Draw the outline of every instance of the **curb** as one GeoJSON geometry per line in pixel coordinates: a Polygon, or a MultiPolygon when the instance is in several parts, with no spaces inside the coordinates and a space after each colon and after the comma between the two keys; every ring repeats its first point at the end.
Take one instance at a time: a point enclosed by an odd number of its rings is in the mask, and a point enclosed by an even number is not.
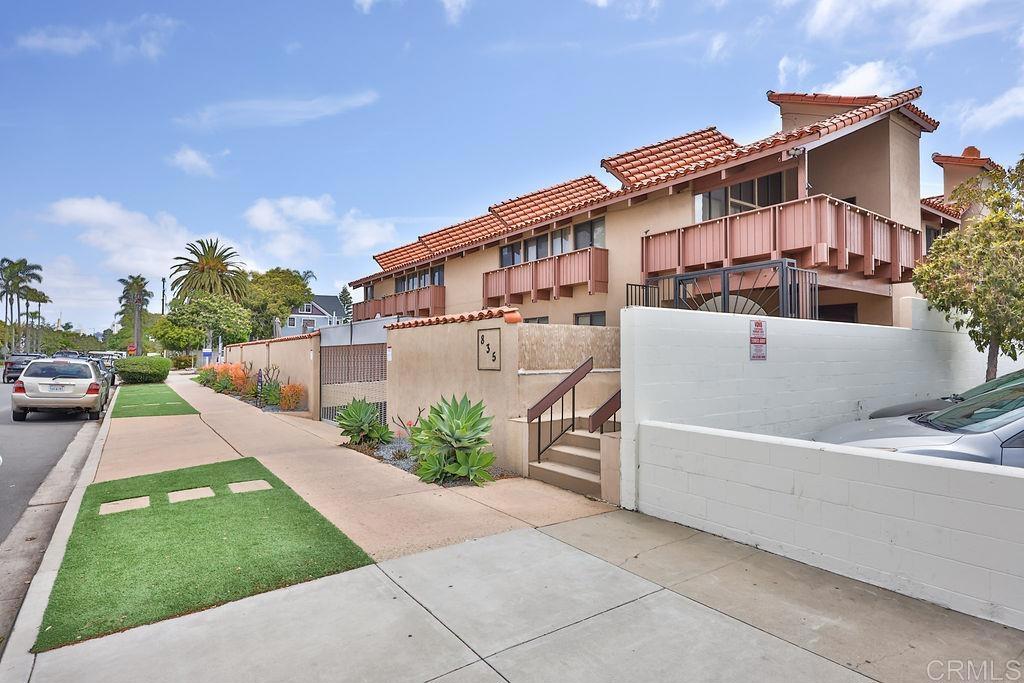
{"type": "MultiPolygon", "coordinates": [[[[36,655],[30,651],[35,642],[58,570],[63,560],[69,539],[83,499],[85,490],[94,479],[105,442],[110,429],[112,418],[109,412],[105,412],[104,418],[76,484],[68,498],[40,564],[26,594],[0,661],[0,683],[28,683],[33,671],[36,655]]],[[[112,408],[120,390],[120,384],[110,402],[112,408]]]]}

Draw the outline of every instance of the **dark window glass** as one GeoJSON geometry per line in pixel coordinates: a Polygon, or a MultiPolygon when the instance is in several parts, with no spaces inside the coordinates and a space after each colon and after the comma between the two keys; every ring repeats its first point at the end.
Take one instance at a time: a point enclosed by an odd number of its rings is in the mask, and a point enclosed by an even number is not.
{"type": "Polygon", "coordinates": [[[427,287],[430,283],[430,272],[425,270],[418,274],[418,286],[422,288],[423,287],[427,287]]]}
{"type": "Polygon", "coordinates": [[[926,242],[925,249],[926,253],[931,250],[931,248],[935,240],[939,237],[940,233],[939,229],[932,227],[926,227],[925,232],[926,238],[926,242]]]}
{"type": "Polygon", "coordinates": [[[406,287],[406,279],[403,277],[399,278],[396,278],[395,285],[395,289],[396,293],[401,293],[405,291],[406,287]]]}
{"type": "Polygon", "coordinates": [[[733,184],[730,188],[730,199],[734,201],[739,201],[748,204],[754,204],[755,196],[755,185],[753,180],[733,184]]]}
{"type": "Polygon", "coordinates": [[[500,268],[508,267],[522,262],[521,243],[515,243],[502,246],[500,250],[500,268]]]}
{"type": "Polygon", "coordinates": [[[551,254],[554,255],[565,253],[571,251],[570,240],[570,228],[565,228],[551,232],[551,254]]]}
{"type": "Polygon", "coordinates": [[[524,241],[524,261],[530,261],[548,257],[548,235],[538,236],[524,241]]]}
{"type": "Polygon", "coordinates": [[[592,236],[593,246],[605,248],[605,218],[599,218],[592,221],[592,236]]]}
{"type": "Polygon", "coordinates": [[[592,235],[591,224],[587,222],[575,226],[574,231],[575,238],[574,245],[574,249],[578,250],[592,246],[592,235]]]}
{"type": "Polygon", "coordinates": [[[364,288],[364,300],[372,300],[374,297],[374,285],[366,285],[364,288]]]}
{"type": "Polygon", "coordinates": [[[431,284],[439,286],[444,286],[444,266],[435,266],[431,271],[431,284]]]}
{"type": "Polygon", "coordinates": [[[579,325],[600,326],[605,326],[605,312],[601,311],[597,312],[579,313],[575,314],[575,324],[579,325]]]}
{"type": "Polygon", "coordinates": [[[93,377],[91,367],[85,364],[53,362],[35,362],[28,365],[23,374],[24,377],[31,378],[54,378],[59,377],[73,379],[89,379],[93,377]]]}
{"type": "Polygon", "coordinates": [[[524,318],[524,323],[541,324],[549,324],[549,316],[539,316],[541,317],[524,318]]]}
{"type": "Polygon", "coordinates": [[[782,172],[770,175],[761,177],[757,179],[757,204],[763,207],[778,204],[783,201],[782,172]]]}
{"type": "Polygon", "coordinates": [[[720,188],[702,194],[702,207],[701,220],[709,220],[718,218],[726,215],[726,197],[727,193],[726,188],[720,188]]]}

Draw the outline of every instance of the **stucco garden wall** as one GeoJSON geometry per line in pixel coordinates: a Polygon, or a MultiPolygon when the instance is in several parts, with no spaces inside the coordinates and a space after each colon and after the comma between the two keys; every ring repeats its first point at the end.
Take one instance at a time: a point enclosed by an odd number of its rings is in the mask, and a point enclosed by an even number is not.
{"type": "Polygon", "coordinates": [[[318,333],[293,337],[236,344],[225,347],[225,360],[230,363],[247,362],[252,364],[253,372],[275,366],[280,370],[280,383],[296,383],[305,386],[307,410],[314,416],[318,416],[320,408],[320,337],[318,333]]]}

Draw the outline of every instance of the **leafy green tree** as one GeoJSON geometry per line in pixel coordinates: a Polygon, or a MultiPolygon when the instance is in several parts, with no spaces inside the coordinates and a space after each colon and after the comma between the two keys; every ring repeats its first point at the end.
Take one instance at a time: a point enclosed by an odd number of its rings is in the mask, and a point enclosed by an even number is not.
{"type": "Polygon", "coordinates": [[[202,329],[178,325],[171,321],[168,317],[164,316],[159,319],[152,327],[150,332],[154,338],[160,342],[165,349],[176,351],[191,351],[202,348],[206,335],[202,329]]]}
{"type": "Polygon", "coordinates": [[[341,318],[343,323],[350,323],[352,319],[353,301],[351,293],[347,286],[344,286],[338,295],[338,298],[342,308],[342,314],[341,318]]]}
{"type": "Polygon", "coordinates": [[[167,317],[170,322],[179,327],[202,330],[210,341],[215,341],[219,336],[224,344],[236,343],[248,340],[251,332],[251,316],[249,310],[234,301],[228,296],[220,294],[196,293],[185,299],[176,299],[172,301],[167,317]]]}
{"type": "Polygon", "coordinates": [[[217,239],[207,240],[202,239],[186,245],[187,256],[179,256],[174,259],[177,263],[171,270],[172,277],[171,286],[177,298],[186,298],[198,293],[204,293],[224,295],[236,302],[240,302],[245,293],[248,281],[246,272],[242,269],[237,252],[231,246],[223,245],[217,239]]]}
{"type": "Polygon", "coordinates": [[[256,339],[264,339],[273,337],[273,320],[277,318],[283,320],[291,313],[292,308],[312,300],[313,294],[304,275],[294,270],[282,268],[273,268],[263,273],[253,272],[249,273],[249,284],[242,304],[251,312],[252,328],[252,336],[256,339]]]}
{"type": "Polygon", "coordinates": [[[132,320],[133,338],[135,346],[135,355],[143,355],[142,324],[142,311],[148,306],[153,294],[148,288],[148,280],[140,274],[121,278],[117,281],[123,286],[122,294],[119,298],[119,302],[122,306],[120,311],[122,315],[129,314],[132,320]]]}
{"type": "Polygon", "coordinates": [[[979,350],[987,353],[986,380],[994,379],[1000,351],[1015,360],[1024,347],[1024,156],[1014,167],[986,172],[967,181],[951,193],[951,200],[969,208],[967,219],[959,229],[949,231],[934,242],[925,261],[914,268],[914,283],[919,292],[958,329],[965,329],[979,350]]]}

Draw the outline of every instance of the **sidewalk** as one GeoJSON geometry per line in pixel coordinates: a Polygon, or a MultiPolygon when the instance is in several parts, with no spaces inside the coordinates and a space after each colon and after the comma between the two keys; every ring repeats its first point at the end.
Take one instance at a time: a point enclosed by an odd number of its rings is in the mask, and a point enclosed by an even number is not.
{"type": "Polygon", "coordinates": [[[1024,633],[956,613],[675,524],[619,510],[531,480],[503,480],[481,488],[438,489],[394,468],[338,446],[336,432],[286,416],[271,415],[172,375],[173,388],[203,413],[195,424],[159,422],[163,455],[141,433],[112,427],[99,469],[179,467],[178,438],[190,437],[187,458],[223,459],[253,455],[374,557],[380,563],[212,608],[37,655],[31,681],[199,680],[222,681],[585,681],[608,680],[925,681],[932,660],[971,660],[999,667],[1024,655],[1024,633]]]}

